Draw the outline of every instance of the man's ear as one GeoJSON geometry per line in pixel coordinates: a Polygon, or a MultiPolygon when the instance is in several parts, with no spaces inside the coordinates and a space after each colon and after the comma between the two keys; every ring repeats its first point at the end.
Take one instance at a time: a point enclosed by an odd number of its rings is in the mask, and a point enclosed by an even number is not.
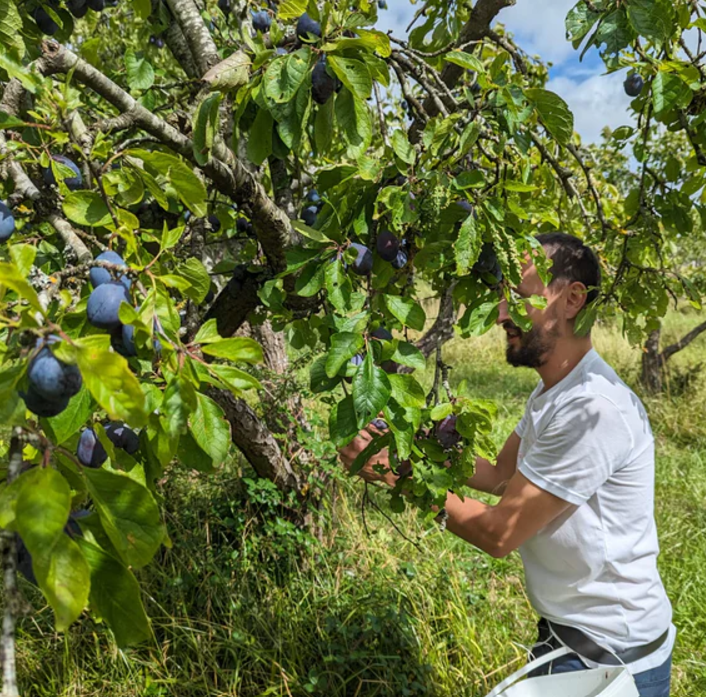
{"type": "Polygon", "coordinates": [[[582,283],[577,281],[569,284],[565,289],[566,297],[566,317],[570,320],[574,319],[585,305],[587,298],[587,287],[582,283]]]}

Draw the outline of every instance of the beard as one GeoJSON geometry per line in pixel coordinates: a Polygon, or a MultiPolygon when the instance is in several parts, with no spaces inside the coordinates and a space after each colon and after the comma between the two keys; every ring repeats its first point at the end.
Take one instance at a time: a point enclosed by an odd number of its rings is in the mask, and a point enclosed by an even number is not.
{"type": "Polygon", "coordinates": [[[505,329],[518,337],[519,341],[506,345],[506,361],[514,367],[526,367],[536,369],[541,367],[546,363],[548,356],[554,347],[559,334],[557,328],[547,331],[535,326],[527,332],[523,332],[513,324],[506,324],[505,329]]]}

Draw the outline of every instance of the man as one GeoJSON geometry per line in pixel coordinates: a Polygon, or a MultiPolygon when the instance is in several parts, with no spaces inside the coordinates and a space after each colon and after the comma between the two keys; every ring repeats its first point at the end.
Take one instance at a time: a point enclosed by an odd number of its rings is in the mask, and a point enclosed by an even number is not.
{"type": "MultiPolygon", "coordinates": [[[[523,267],[522,281],[514,291],[523,299],[536,294],[547,298],[544,310],[525,304],[533,327],[524,333],[509,318],[506,299],[501,300],[497,322],[507,333],[506,359],[511,365],[536,369],[541,380],[529,398],[523,418],[502,449],[494,465],[478,457],[475,474],[467,484],[477,490],[502,496],[494,506],[448,493],[446,529],[495,557],[503,557],[518,548],[524,565],[528,595],[540,617],[538,642],[533,651],[537,658],[564,644],[575,651],[537,673],[554,673],[625,663],[635,678],[641,697],[669,697],[672,650],[675,638],[671,607],[657,569],[658,542],[654,518],[654,442],[647,414],[639,399],[592,347],[590,336],[578,336],[573,332],[578,313],[595,296],[600,285],[600,268],[594,253],[577,238],[560,232],[537,236],[552,264],[550,285],[545,287],[529,258],[523,267]]],[[[360,470],[364,478],[394,486],[397,478],[389,471],[382,477],[373,470],[373,464],[388,464],[385,451],[360,470]]],[[[364,430],[340,455],[347,468],[372,437],[364,430]]]]}

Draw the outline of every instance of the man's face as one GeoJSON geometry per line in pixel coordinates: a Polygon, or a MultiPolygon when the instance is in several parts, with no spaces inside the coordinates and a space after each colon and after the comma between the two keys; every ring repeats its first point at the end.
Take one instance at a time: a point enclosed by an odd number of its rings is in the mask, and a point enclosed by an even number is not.
{"type": "Polygon", "coordinates": [[[546,288],[540,278],[533,263],[523,265],[523,277],[521,282],[513,291],[522,298],[528,298],[534,294],[547,298],[547,306],[543,309],[537,309],[526,303],[527,313],[532,322],[532,328],[525,333],[513,322],[508,313],[507,302],[503,297],[500,304],[498,322],[503,328],[507,335],[506,359],[509,364],[515,367],[527,367],[537,369],[544,365],[555,349],[557,341],[566,331],[566,320],[564,314],[564,304],[562,300],[564,286],[560,285],[550,288],[546,288]]]}

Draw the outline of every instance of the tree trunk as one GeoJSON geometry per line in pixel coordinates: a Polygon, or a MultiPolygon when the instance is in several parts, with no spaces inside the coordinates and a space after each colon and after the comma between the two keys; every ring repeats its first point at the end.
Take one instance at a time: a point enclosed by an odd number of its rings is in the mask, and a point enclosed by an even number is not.
{"type": "Polygon", "coordinates": [[[661,332],[661,328],[652,331],[649,336],[643,348],[642,363],[640,381],[648,393],[659,393],[662,389],[662,374],[663,360],[659,350],[661,332]]]}

